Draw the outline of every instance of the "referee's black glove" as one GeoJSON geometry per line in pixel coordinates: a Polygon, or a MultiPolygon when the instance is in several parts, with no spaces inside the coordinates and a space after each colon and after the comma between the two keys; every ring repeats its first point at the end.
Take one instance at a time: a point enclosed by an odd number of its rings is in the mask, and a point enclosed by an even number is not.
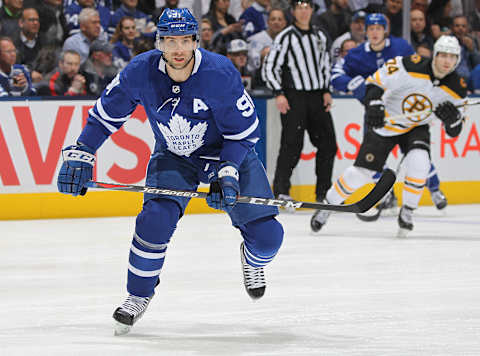
{"type": "Polygon", "coordinates": [[[371,100],[366,107],[366,122],[369,127],[376,128],[382,128],[384,125],[385,112],[385,108],[382,100],[377,99],[375,100],[371,100]]]}
{"type": "Polygon", "coordinates": [[[435,115],[443,122],[445,126],[450,127],[450,125],[456,122],[461,119],[461,114],[457,107],[451,102],[450,101],[446,101],[439,104],[434,111],[435,115]]]}

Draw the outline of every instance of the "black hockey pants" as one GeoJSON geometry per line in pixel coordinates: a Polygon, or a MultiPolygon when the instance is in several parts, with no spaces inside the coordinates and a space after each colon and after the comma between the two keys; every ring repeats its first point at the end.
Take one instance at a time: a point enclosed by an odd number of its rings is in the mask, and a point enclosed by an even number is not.
{"type": "Polygon", "coordinates": [[[331,114],[325,111],[322,92],[318,91],[308,91],[286,90],[286,96],[289,103],[290,109],[285,115],[281,115],[282,130],[280,147],[274,179],[273,188],[275,196],[279,194],[288,194],[291,186],[290,180],[293,170],[299,161],[303,146],[305,129],[307,130],[311,142],[317,149],[315,161],[316,185],[316,200],[322,200],[330,187],[334,160],[337,148],[334,127],[331,114]]]}

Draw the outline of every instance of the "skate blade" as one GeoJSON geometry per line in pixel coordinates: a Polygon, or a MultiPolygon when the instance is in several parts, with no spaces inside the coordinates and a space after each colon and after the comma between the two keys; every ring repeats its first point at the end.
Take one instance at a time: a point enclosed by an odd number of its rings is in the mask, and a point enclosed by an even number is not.
{"type": "Polygon", "coordinates": [[[387,217],[388,216],[398,216],[398,207],[392,207],[394,208],[383,209],[381,212],[381,216],[387,217]]]}
{"type": "Polygon", "coordinates": [[[406,238],[408,233],[412,230],[410,230],[401,228],[400,227],[397,233],[397,236],[395,237],[400,238],[406,238]]]}
{"type": "Polygon", "coordinates": [[[119,323],[120,322],[115,322],[114,331],[114,336],[119,336],[124,335],[130,332],[132,326],[127,325],[119,323]]]}

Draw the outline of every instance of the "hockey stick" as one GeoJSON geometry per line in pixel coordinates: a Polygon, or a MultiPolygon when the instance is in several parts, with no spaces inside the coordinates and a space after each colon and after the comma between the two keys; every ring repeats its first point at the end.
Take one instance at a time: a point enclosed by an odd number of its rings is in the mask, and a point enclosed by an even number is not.
{"type": "MultiPolygon", "coordinates": [[[[392,120],[396,120],[409,117],[415,116],[419,116],[432,113],[434,110],[431,108],[426,110],[415,112],[402,114],[391,116],[386,117],[386,119],[392,120]]],[[[461,108],[461,107],[478,105],[480,104],[480,100],[476,100],[478,101],[468,101],[462,104],[456,105],[456,108],[461,108]]]]}
{"type": "MultiPolygon", "coordinates": [[[[378,207],[374,213],[375,214],[368,214],[367,215],[368,211],[364,213],[357,213],[356,215],[359,220],[366,222],[371,222],[376,221],[378,220],[383,209],[378,209],[378,207]]],[[[395,172],[395,175],[398,175],[400,171],[403,162],[405,158],[405,155],[403,155],[400,161],[397,165],[395,172]]],[[[386,193],[389,194],[389,193],[390,192],[386,193]]]]}
{"type": "MultiPolygon", "coordinates": [[[[290,200],[275,199],[241,196],[237,196],[237,202],[258,205],[273,206],[289,208],[303,208],[355,213],[365,212],[375,205],[390,189],[393,185],[396,178],[392,169],[386,169],[373,189],[362,199],[356,203],[345,205],[339,205],[311,202],[305,202],[290,200]]],[[[196,191],[190,191],[171,189],[166,189],[150,187],[118,184],[90,181],[85,185],[90,188],[136,192],[173,196],[189,198],[206,198],[209,193],[196,191]]]]}

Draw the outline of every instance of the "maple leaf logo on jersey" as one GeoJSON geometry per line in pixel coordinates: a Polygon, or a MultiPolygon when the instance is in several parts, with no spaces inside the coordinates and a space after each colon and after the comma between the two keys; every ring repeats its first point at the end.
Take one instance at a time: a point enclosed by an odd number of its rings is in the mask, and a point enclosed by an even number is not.
{"type": "Polygon", "coordinates": [[[203,137],[207,129],[208,125],[206,122],[200,123],[191,127],[191,123],[180,115],[174,114],[168,122],[168,127],[160,123],[157,124],[166,141],[168,150],[178,155],[189,157],[191,153],[196,150],[204,144],[203,137]]]}

